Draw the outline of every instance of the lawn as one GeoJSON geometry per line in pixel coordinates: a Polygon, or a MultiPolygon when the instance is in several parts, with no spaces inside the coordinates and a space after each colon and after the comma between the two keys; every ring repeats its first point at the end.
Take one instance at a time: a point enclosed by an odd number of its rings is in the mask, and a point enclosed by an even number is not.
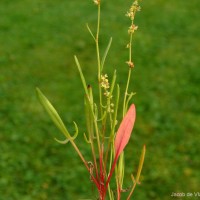
{"type": "MultiPolygon", "coordinates": [[[[88,22],[93,30],[96,23],[96,8],[91,0],[87,1],[75,0],[71,1],[63,0],[54,1],[50,0],[17,0],[13,1],[1,0],[0,5],[1,16],[0,21],[0,200],[64,200],[93,199],[97,198],[85,169],[78,157],[70,145],[61,145],[53,141],[53,137],[62,138],[62,136],[52,123],[37,100],[35,93],[35,87],[39,87],[56,107],[69,129],[73,131],[72,121],[76,121],[80,128],[80,135],[77,141],[84,155],[89,158],[89,150],[85,146],[85,142],[82,134],[85,130],[85,125],[83,109],[83,100],[84,94],[78,72],[73,58],[74,54],[78,56],[89,84],[93,85],[97,78],[91,74],[96,74],[96,64],[95,47],[85,25],[88,22]]],[[[178,199],[170,197],[172,192],[199,192],[200,184],[200,143],[200,100],[199,95],[200,73],[199,65],[200,43],[199,4],[199,0],[187,1],[178,0],[174,1],[156,0],[152,1],[142,1],[142,11],[136,16],[136,22],[139,28],[134,37],[133,54],[135,65],[130,88],[137,93],[133,100],[137,107],[137,119],[131,141],[126,149],[126,186],[130,186],[130,179],[129,174],[136,171],[140,153],[143,144],[147,145],[147,153],[141,179],[143,183],[135,189],[134,200],[161,200],[178,199]]],[[[114,38],[106,65],[108,76],[117,68],[118,74],[117,80],[124,90],[127,73],[127,51],[126,46],[128,39],[127,29],[130,23],[125,14],[132,2],[123,0],[107,1],[102,0],[102,19],[100,45],[102,50],[104,50],[110,37],[114,38]]],[[[198,199],[194,197],[190,199],[198,199]]]]}

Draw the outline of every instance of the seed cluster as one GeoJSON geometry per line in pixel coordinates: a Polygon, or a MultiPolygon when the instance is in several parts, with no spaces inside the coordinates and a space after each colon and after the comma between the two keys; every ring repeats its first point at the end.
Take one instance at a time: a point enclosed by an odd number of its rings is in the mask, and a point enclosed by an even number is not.
{"type": "Polygon", "coordinates": [[[129,10],[128,12],[127,10],[126,16],[129,17],[133,22],[135,15],[136,12],[141,10],[141,7],[139,5],[137,0],[135,0],[131,6],[129,10]]]}
{"type": "Polygon", "coordinates": [[[100,0],[93,0],[94,4],[99,5],[100,4],[100,0]]]}
{"type": "Polygon", "coordinates": [[[131,61],[127,61],[126,64],[131,68],[133,68],[134,67],[134,63],[131,61]]]}
{"type": "Polygon", "coordinates": [[[133,24],[129,27],[128,32],[129,34],[133,34],[135,30],[139,29],[137,28],[139,27],[133,24]]]}
{"type": "Polygon", "coordinates": [[[106,73],[105,75],[101,75],[101,87],[105,90],[109,89],[110,85],[109,86],[108,76],[106,73]]]}
{"type": "MultiPolygon", "coordinates": [[[[127,11],[126,15],[129,19],[130,17],[131,23],[131,24],[128,29],[128,34],[130,35],[130,39],[131,38],[129,43],[128,43],[126,47],[130,49],[129,51],[131,52],[131,48],[132,34],[134,34],[134,33],[138,28],[139,27],[134,24],[134,20],[136,12],[140,11],[141,9],[141,8],[138,3],[138,0],[135,0],[128,11],[127,11]]],[[[129,56],[129,61],[126,62],[127,65],[131,68],[135,67],[134,66],[134,63],[132,61],[130,57],[129,56]]]]}
{"type": "Polygon", "coordinates": [[[112,113],[114,112],[114,104],[111,102],[112,96],[109,90],[110,86],[108,79],[108,75],[106,74],[102,75],[101,76],[101,80],[100,85],[101,83],[101,88],[105,89],[104,90],[104,93],[103,93],[105,97],[106,97],[108,101],[107,108],[106,107],[107,111],[107,112],[112,113]]]}

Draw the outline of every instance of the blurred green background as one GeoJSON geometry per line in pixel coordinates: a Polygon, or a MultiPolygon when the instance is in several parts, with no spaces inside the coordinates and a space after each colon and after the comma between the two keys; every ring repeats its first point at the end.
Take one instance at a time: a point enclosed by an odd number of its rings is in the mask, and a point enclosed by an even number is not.
{"type": "MultiPolygon", "coordinates": [[[[71,1],[63,0],[0,0],[0,153],[0,200],[52,200],[97,199],[87,173],[77,155],[70,145],[61,145],[53,141],[53,137],[62,138],[62,136],[54,126],[36,98],[35,91],[36,85],[40,88],[56,107],[71,132],[73,130],[72,121],[76,121],[79,125],[81,133],[85,132],[85,126],[83,108],[83,90],[74,61],[73,55],[77,53],[88,83],[95,84],[96,60],[94,44],[84,24],[88,22],[94,31],[96,21],[96,8],[91,0],[87,1],[75,0],[71,1]]],[[[200,45],[199,0],[187,1],[178,0],[174,1],[155,0],[142,2],[142,11],[136,16],[136,24],[140,27],[134,36],[134,59],[135,65],[130,88],[138,94],[133,98],[137,108],[137,120],[131,141],[126,149],[126,187],[130,186],[130,173],[136,171],[140,153],[143,144],[147,144],[147,153],[142,176],[142,184],[136,188],[133,199],[142,200],[148,199],[161,200],[174,199],[170,196],[172,192],[199,192],[200,184],[200,143],[200,101],[199,94],[200,72],[200,45]]],[[[125,47],[128,41],[127,29],[129,25],[129,19],[124,16],[132,2],[128,0],[102,1],[102,20],[100,44],[103,51],[110,37],[113,36],[113,42],[106,66],[107,73],[111,74],[114,69],[118,70],[118,82],[124,90],[127,74],[127,67],[125,63],[128,53],[125,47]]],[[[84,155],[89,159],[89,151],[85,146],[82,134],[77,141],[84,155]]],[[[194,197],[190,199],[199,199],[194,197]]]]}

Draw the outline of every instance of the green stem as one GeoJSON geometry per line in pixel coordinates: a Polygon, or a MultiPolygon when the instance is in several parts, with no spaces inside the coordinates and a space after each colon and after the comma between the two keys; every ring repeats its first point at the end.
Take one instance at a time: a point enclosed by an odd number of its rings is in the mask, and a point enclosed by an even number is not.
{"type": "Polygon", "coordinates": [[[91,142],[91,147],[93,159],[94,165],[96,176],[97,180],[98,178],[98,169],[96,160],[96,156],[94,147],[93,138],[91,142]]]}
{"type": "Polygon", "coordinates": [[[112,142],[114,137],[116,124],[118,109],[119,100],[120,94],[120,89],[118,84],[117,86],[117,90],[116,94],[115,107],[114,114],[113,118],[111,131],[110,138],[108,142],[108,146],[106,152],[105,160],[105,164],[107,164],[109,151],[110,151],[112,142]]]}
{"type": "MultiPolygon", "coordinates": [[[[99,133],[97,121],[97,115],[96,117],[92,108],[92,106],[89,102],[89,108],[92,115],[93,120],[94,124],[94,126],[96,134],[98,148],[99,154],[99,156],[101,152],[100,143],[99,133]]],[[[90,101],[88,96],[86,96],[88,102],[89,101],[90,101]]],[[[93,143],[93,140],[92,141],[93,143]]]]}
{"type": "MultiPolygon", "coordinates": [[[[86,161],[81,153],[76,145],[73,140],[69,139],[71,140],[69,140],[72,145],[73,146],[75,150],[78,154],[85,166],[89,173],[90,173],[90,169],[87,162],[86,161]]],[[[99,185],[99,184],[92,174],[90,174],[93,181],[97,187],[98,189],[99,185]]]]}
{"type": "Polygon", "coordinates": [[[97,57],[98,73],[98,77],[99,91],[99,95],[100,107],[100,111],[101,117],[103,112],[102,109],[102,91],[100,81],[101,83],[101,65],[100,56],[99,45],[99,41],[100,25],[100,15],[101,9],[100,4],[99,2],[98,7],[97,26],[96,38],[95,42],[96,40],[96,51],[97,57]]]}
{"type": "Polygon", "coordinates": [[[126,112],[126,101],[128,93],[129,84],[130,82],[131,73],[132,69],[130,67],[129,69],[127,81],[125,92],[124,96],[123,109],[123,118],[125,116],[126,112]]]}
{"type": "MultiPolygon", "coordinates": [[[[101,117],[99,118],[103,117],[102,100],[102,91],[100,81],[101,83],[101,63],[100,58],[99,41],[100,26],[100,22],[101,18],[100,19],[101,7],[99,2],[98,7],[97,24],[96,41],[96,51],[97,57],[98,73],[98,79],[99,95],[99,99],[100,115],[101,117]]],[[[95,128],[96,132],[97,142],[99,152],[99,156],[101,153],[101,147],[99,135],[100,135],[98,131],[98,128],[97,119],[95,119],[95,128]]],[[[103,127],[103,124],[102,125],[103,127]]]]}
{"type": "MultiPolygon", "coordinates": [[[[128,90],[130,82],[131,73],[132,69],[130,66],[129,69],[127,81],[126,87],[124,95],[123,108],[123,117],[125,116],[126,112],[126,103],[128,94],[128,90]]],[[[133,33],[130,34],[129,49],[129,58],[128,62],[132,62],[132,47],[133,33]]],[[[132,26],[133,24],[133,19],[131,25],[132,26]]]]}

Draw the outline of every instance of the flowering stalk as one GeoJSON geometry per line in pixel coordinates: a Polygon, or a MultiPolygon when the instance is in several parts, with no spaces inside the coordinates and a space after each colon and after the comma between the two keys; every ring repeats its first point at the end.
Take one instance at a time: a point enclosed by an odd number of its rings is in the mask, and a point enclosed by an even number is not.
{"type": "MultiPolygon", "coordinates": [[[[124,198],[122,193],[123,189],[124,171],[125,171],[124,158],[125,157],[124,150],[130,140],[136,117],[136,109],[134,104],[129,102],[135,93],[128,93],[131,74],[134,65],[132,59],[132,45],[133,33],[138,28],[134,24],[135,13],[140,10],[137,0],[135,0],[126,15],[131,19],[131,25],[128,30],[130,37],[128,46],[129,50],[129,59],[127,63],[129,67],[127,81],[123,98],[123,105],[119,106],[120,92],[120,86],[116,83],[117,77],[117,72],[114,71],[111,83],[108,76],[104,71],[104,67],[107,55],[111,46],[112,38],[109,41],[102,58],[101,57],[99,43],[101,12],[101,4],[100,0],[93,0],[97,7],[97,25],[96,33],[95,35],[87,23],[87,28],[95,43],[97,60],[97,81],[99,93],[97,103],[92,91],[92,86],[88,84],[82,71],[82,68],[76,55],[74,57],[83,87],[85,94],[84,103],[85,107],[86,125],[87,132],[83,134],[86,142],[90,147],[92,155],[91,161],[86,161],[80,150],[74,141],[78,135],[78,126],[74,121],[75,128],[75,132],[74,136],[71,136],[56,110],[49,101],[38,88],[36,89],[37,95],[41,103],[50,116],[53,121],[58,128],[64,135],[66,139],[62,141],[55,139],[58,142],[62,144],[71,143],[71,144],[81,159],[89,174],[90,179],[97,188],[98,194],[100,200],[105,200],[107,196],[111,200],[124,198]],[[122,107],[123,116],[119,128],[117,123],[118,117],[118,110],[122,107]],[[111,188],[111,183],[113,175],[115,175],[116,189],[111,188]]],[[[137,184],[138,184],[145,156],[146,147],[144,145],[142,152],[136,177],[136,180],[132,174],[131,177],[133,185],[129,192],[127,199],[128,200],[130,199],[137,184]]]]}
{"type": "Polygon", "coordinates": [[[132,44],[133,36],[134,32],[138,29],[138,26],[134,25],[134,21],[136,12],[140,11],[141,8],[140,7],[138,3],[138,0],[135,0],[129,10],[126,15],[131,20],[131,24],[128,30],[128,34],[130,35],[130,39],[128,45],[127,43],[127,47],[129,50],[129,60],[125,63],[127,64],[129,68],[127,82],[124,96],[123,107],[123,116],[125,115],[127,108],[127,106],[131,98],[134,94],[135,93],[128,94],[128,91],[130,80],[132,69],[134,68],[134,64],[132,60],[132,44]],[[130,98],[129,97],[127,102],[127,99],[128,95],[130,98]]]}

